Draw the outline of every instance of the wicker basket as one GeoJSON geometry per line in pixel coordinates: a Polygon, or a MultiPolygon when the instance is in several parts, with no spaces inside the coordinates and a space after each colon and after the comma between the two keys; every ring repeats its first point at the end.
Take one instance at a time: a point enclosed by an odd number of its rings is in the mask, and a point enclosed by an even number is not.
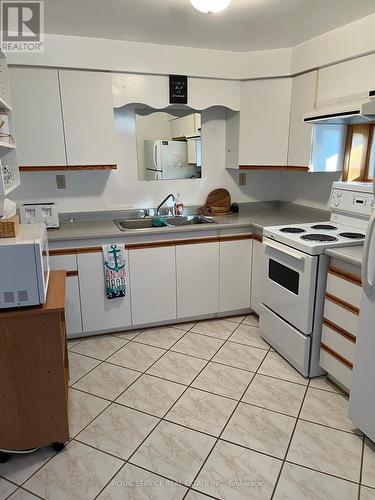
{"type": "Polygon", "coordinates": [[[0,238],[15,238],[17,235],[19,231],[19,217],[18,215],[14,215],[13,217],[6,219],[1,219],[0,222],[0,238]]]}

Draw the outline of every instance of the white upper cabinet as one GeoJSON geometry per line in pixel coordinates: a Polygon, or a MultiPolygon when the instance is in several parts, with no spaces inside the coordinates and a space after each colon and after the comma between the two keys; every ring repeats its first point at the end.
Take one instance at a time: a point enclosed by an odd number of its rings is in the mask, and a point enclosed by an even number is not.
{"type": "Polygon", "coordinates": [[[17,138],[17,153],[19,164],[23,166],[66,166],[63,125],[61,109],[58,74],[57,70],[49,69],[15,68],[9,68],[10,82],[12,93],[13,113],[17,138]]]}
{"type": "Polygon", "coordinates": [[[319,107],[331,105],[338,101],[347,100],[357,100],[368,95],[368,91],[375,89],[375,53],[367,56],[354,59],[324,68],[319,71],[319,76],[317,98],[317,104],[319,107]]]}
{"type": "Polygon", "coordinates": [[[66,143],[68,165],[117,165],[117,154],[114,121],[112,87],[112,75],[107,73],[67,70],[60,70],[61,95],[66,143]]]}
{"type": "MultiPolygon", "coordinates": [[[[157,109],[161,109],[170,105],[169,98],[169,76],[152,75],[113,74],[113,99],[114,107],[121,107],[128,104],[141,103],[157,109]]],[[[235,110],[240,110],[240,82],[232,80],[222,80],[216,79],[194,78],[188,77],[188,101],[187,106],[197,110],[202,110],[214,106],[223,106],[235,110]]]]}
{"type": "Polygon", "coordinates": [[[292,78],[245,81],[241,85],[241,108],[239,122],[239,165],[248,166],[287,166],[290,109],[292,86],[292,78]]]}
{"type": "Polygon", "coordinates": [[[303,122],[303,115],[308,112],[314,109],[315,105],[317,88],[317,71],[313,71],[293,78],[290,120],[289,147],[288,156],[288,166],[309,166],[311,155],[312,133],[312,125],[303,122]]]}

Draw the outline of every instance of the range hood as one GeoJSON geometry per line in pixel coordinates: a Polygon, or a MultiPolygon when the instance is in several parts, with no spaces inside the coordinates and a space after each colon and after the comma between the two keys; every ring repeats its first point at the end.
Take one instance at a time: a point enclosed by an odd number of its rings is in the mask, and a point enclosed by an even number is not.
{"type": "Polygon", "coordinates": [[[304,114],[303,119],[305,123],[313,123],[352,124],[363,124],[375,121],[375,90],[373,90],[368,93],[368,97],[364,100],[338,103],[334,105],[321,107],[322,108],[315,109],[311,112],[304,114]]]}

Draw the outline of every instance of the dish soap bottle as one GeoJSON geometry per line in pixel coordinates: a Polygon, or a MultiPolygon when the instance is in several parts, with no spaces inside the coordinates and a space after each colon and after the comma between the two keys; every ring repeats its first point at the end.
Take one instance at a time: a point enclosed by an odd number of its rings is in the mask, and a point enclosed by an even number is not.
{"type": "Polygon", "coordinates": [[[182,216],[184,207],[183,203],[180,198],[180,194],[176,194],[178,195],[175,198],[175,212],[176,216],[182,216]]]}

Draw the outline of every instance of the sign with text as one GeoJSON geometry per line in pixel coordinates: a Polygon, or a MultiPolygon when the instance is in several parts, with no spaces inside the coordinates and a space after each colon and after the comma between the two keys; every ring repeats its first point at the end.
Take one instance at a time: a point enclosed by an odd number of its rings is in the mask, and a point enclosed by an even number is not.
{"type": "Polygon", "coordinates": [[[170,104],[187,104],[188,102],[187,76],[179,75],[169,75],[169,84],[170,104]]]}
{"type": "Polygon", "coordinates": [[[27,0],[21,1],[10,0],[1,2],[1,49],[5,52],[42,52],[44,49],[44,2],[27,0]]]}

